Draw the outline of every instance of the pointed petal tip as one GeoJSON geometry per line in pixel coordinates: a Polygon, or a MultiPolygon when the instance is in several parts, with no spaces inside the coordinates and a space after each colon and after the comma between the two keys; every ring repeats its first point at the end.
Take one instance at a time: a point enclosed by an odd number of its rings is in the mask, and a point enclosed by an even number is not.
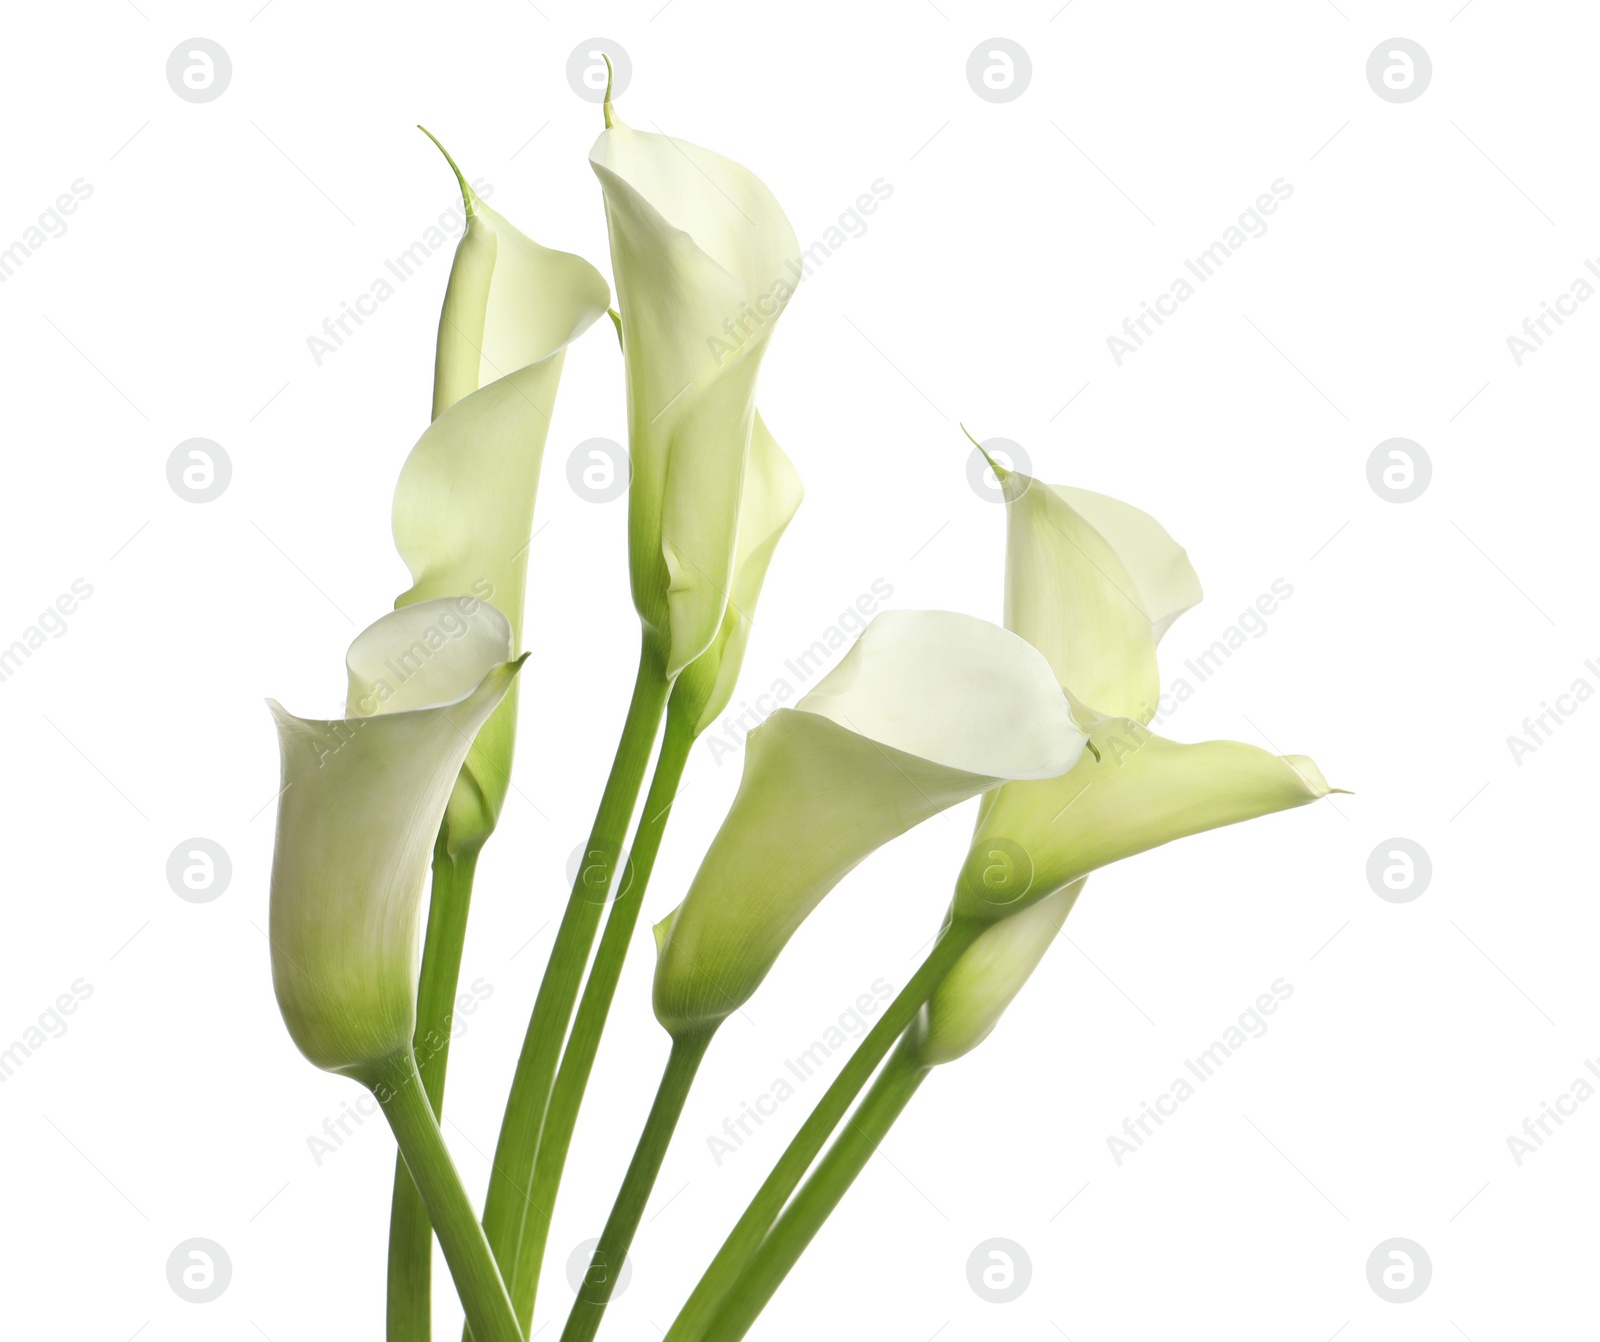
{"type": "Polygon", "coordinates": [[[431,140],[445,158],[455,176],[462,194],[464,208],[469,219],[474,215],[474,204],[475,196],[456,162],[436,136],[426,127],[419,123],[417,128],[431,140]]]}
{"type": "Polygon", "coordinates": [[[531,656],[531,651],[525,651],[513,659],[496,665],[487,672],[477,686],[458,702],[465,702],[487,689],[493,693],[508,692],[511,682],[515,680],[523,666],[531,656]]]}
{"type": "Polygon", "coordinates": [[[665,943],[680,909],[681,905],[671,911],[657,923],[653,925],[651,929],[656,951],[659,956],[665,943]]]}
{"type": "Polygon", "coordinates": [[[1007,480],[1014,472],[1000,465],[979,440],[963,424],[959,425],[962,432],[983,456],[998,480],[1004,486],[1007,480]]]}
{"type": "Polygon", "coordinates": [[[1331,787],[1317,765],[1310,757],[1299,755],[1288,755],[1282,757],[1284,761],[1302,780],[1315,799],[1320,799],[1332,793],[1346,791],[1331,787]]]}

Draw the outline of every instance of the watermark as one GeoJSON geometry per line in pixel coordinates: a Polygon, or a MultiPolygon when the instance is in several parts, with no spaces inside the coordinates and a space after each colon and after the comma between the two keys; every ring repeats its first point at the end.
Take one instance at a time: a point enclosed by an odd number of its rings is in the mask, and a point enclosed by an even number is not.
{"type": "Polygon", "coordinates": [[[1153,726],[1160,726],[1197,692],[1198,687],[1213,677],[1241,649],[1265,636],[1271,627],[1269,621],[1294,594],[1295,589],[1285,578],[1275,579],[1205,649],[1182,663],[1187,675],[1176,676],[1160,693],[1155,705],[1142,705],[1153,726]]]}
{"type": "MultiPolygon", "coordinates": [[[[1526,357],[1540,351],[1548,338],[1555,334],[1551,324],[1557,329],[1565,325],[1565,320],[1578,314],[1580,306],[1594,296],[1597,288],[1588,276],[1580,275],[1569,284],[1568,292],[1557,295],[1551,302],[1541,302],[1539,314],[1523,319],[1520,335],[1514,333],[1506,338],[1506,344],[1516,367],[1521,367],[1526,357]]],[[[1596,280],[1600,280],[1600,267],[1594,259],[1585,258],[1583,265],[1596,280]]]]}
{"type": "MultiPolygon", "coordinates": [[[[1523,719],[1520,733],[1511,733],[1505,740],[1514,763],[1520,768],[1527,756],[1534,754],[1543,746],[1549,744],[1556,734],[1595,693],[1594,684],[1586,677],[1581,675],[1575,678],[1567,690],[1554,696],[1554,703],[1541,700],[1541,712],[1523,719]]],[[[1584,669],[1600,680],[1600,667],[1594,659],[1586,659],[1584,669]]]]}
{"type": "Polygon", "coordinates": [[[1387,1302],[1400,1304],[1412,1302],[1423,1294],[1431,1281],[1432,1270],[1430,1257],[1420,1244],[1405,1238],[1394,1238],[1381,1243],[1372,1250],[1366,1265],[1366,1275],[1370,1286],[1379,1297],[1387,1302]]]}
{"type": "Polygon", "coordinates": [[[191,438],[178,444],[169,455],[166,466],[168,484],[179,498],[191,503],[209,503],[222,495],[231,481],[231,458],[220,444],[206,438],[191,438]]]}
{"type": "Polygon", "coordinates": [[[1369,856],[1366,868],[1368,882],[1374,893],[1387,902],[1398,904],[1411,902],[1423,894],[1431,882],[1432,871],[1431,858],[1422,845],[1408,838],[1395,837],[1378,844],[1369,856]]]}
{"type": "Polygon", "coordinates": [[[969,455],[966,468],[966,476],[969,486],[978,497],[986,502],[1004,504],[1006,500],[1003,486],[992,465],[991,460],[1003,469],[1026,475],[1031,475],[1031,460],[1021,445],[1009,439],[996,437],[984,440],[981,450],[975,446],[969,455]]]}
{"type": "MultiPolygon", "coordinates": [[[[566,1273],[569,1285],[575,1296],[586,1286],[593,1289],[604,1288],[611,1279],[609,1268],[603,1257],[597,1253],[600,1242],[597,1237],[584,1240],[575,1246],[568,1258],[566,1273]]],[[[625,1253],[620,1268],[616,1271],[614,1284],[610,1285],[609,1298],[613,1301],[627,1290],[632,1278],[632,1261],[625,1253]]]]}
{"type": "Polygon", "coordinates": [[[179,898],[191,903],[208,903],[220,897],[230,885],[232,870],[230,856],[220,844],[208,838],[196,837],[180,843],[169,856],[166,867],[167,879],[170,887],[179,898]]]}
{"type": "Polygon", "coordinates": [[[720,331],[707,336],[707,347],[719,367],[780,314],[801,283],[815,274],[822,265],[849,242],[864,236],[869,230],[868,219],[893,195],[894,186],[880,176],[863,192],[797,258],[786,263],[784,276],[778,278],[764,291],[749,301],[741,303],[738,315],[725,319],[720,331]]]}
{"type": "Polygon", "coordinates": [[[581,42],[570,52],[566,65],[567,81],[575,94],[586,102],[600,105],[605,101],[608,85],[613,99],[620,98],[631,81],[631,58],[621,44],[610,38],[594,37],[581,42]],[[608,73],[605,57],[610,59],[611,69],[608,73]]]}
{"type": "Polygon", "coordinates": [[[192,1238],[175,1246],[168,1258],[166,1266],[167,1279],[174,1293],[187,1302],[201,1304],[213,1302],[224,1293],[231,1281],[232,1266],[230,1257],[220,1244],[206,1238],[192,1238]]]}
{"type": "Polygon", "coordinates": [[[614,839],[592,837],[579,843],[570,854],[567,865],[567,883],[574,896],[589,902],[603,904],[614,901],[630,891],[635,872],[630,855],[614,839]]]}
{"type": "Polygon", "coordinates": [[[1421,445],[1409,439],[1397,437],[1380,442],[1369,455],[1366,465],[1366,474],[1370,487],[1379,498],[1392,503],[1409,503],[1422,495],[1431,481],[1431,458],[1421,445]]]}
{"type": "MultiPolygon", "coordinates": [[[[1515,1165],[1520,1168],[1526,1159],[1540,1150],[1548,1139],[1578,1112],[1579,1108],[1596,1094],[1595,1082],[1581,1075],[1571,1082],[1566,1090],[1557,1095],[1554,1101],[1541,1101],[1536,1117],[1524,1118],[1520,1134],[1513,1133],[1506,1138],[1507,1149],[1515,1165]]],[[[1596,1081],[1600,1081],[1600,1063],[1593,1059],[1584,1059],[1582,1065],[1596,1081]]]]}
{"type": "Polygon", "coordinates": [[[1280,976],[1215,1039],[1209,1047],[1182,1063],[1187,1075],[1179,1075],[1152,1101],[1141,1101],[1137,1115],[1124,1119],[1120,1133],[1106,1136],[1107,1148],[1119,1169],[1128,1157],[1140,1150],[1161,1126],[1178,1113],[1179,1107],[1198,1093],[1198,1087],[1210,1080],[1228,1060],[1251,1040],[1260,1038],[1268,1032],[1268,1019],[1293,995],[1294,986],[1280,976]]]}
{"type": "Polygon", "coordinates": [[[777,1077],[752,1101],[742,1101],[736,1114],[724,1119],[720,1132],[707,1135],[706,1145],[714,1164],[719,1167],[742,1147],[764,1123],[836,1054],[845,1049],[849,1042],[865,1034],[869,1028],[869,1020],[882,1004],[892,999],[895,989],[881,976],[870,985],[871,990],[858,995],[852,1006],[842,1013],[805,1049],[784,1061],[784,1074],[777,1077]]]}
{"type": "Polygon", "coordinates": [[[68,190],[59,194],[54,203],[38,215],[36,223],[28,225],[17,239],[0,251],[0,285],[10,279],[26,260],[48,242],[64,236],[68,231],[67,216],[74,214],[82,203],[92,196],[95,187],[80,176],[71,183],[68,190]]]}
{"type": "Polygon", "coordinates": [[[994,37],[979,43],[970,53],[966,65],[966,80],[977,97],[992,103],[1008,103],[1022,96],[1031,82],[1032,73],[1031,58],[1023,46],[1010,38],[994,37]]]}
{"type": "Polygon", "coordinates": [[[62,593],[8,646],[0,646],[0,683],[7,681],[38,651],[49,641],[62,638],[68,631],[68,618],[77,613],[81,603],[93,596],[94,588],[85,579],[74,579],[68,591],[62,593]]]}
{"type": "Polygon", "coordinates": [[[773,712],[798,695],[801,688],[823,671],[840,651],[862,632],[881,604],[892,597],[894,588],[885,578],[875,579],[809,646],[783,662],[784,673],[774,678],[766,690],[756,694],[753,700],[742,700],[738,712],[724,716],[715,730],[706,731],[704,738],[714,761],[720,764],[725,757],[738,753],[751,732],[773,712]]]}
{"type": "MultiPolygon", "coordinates": [[[[363,1089],[354,1099],[343,1103],[338,1112],[324,1119],[319,1132],[306,1136],[306,1146],[315,1167],[319,1167],[342,1148],[371,1119],[380,1115],[382,1095],[363,1089]]],[[[456,995],[455,1010],[447,1014],[440,1029],[431,1030],[414,1042],[414,1052],[420,1070],[453,1040],[461,1037],[469,1027],[469,1019],[494,993],[494,985],[479,976],[467,990],[456,995]]],[[[379,1087],[387,1095],[387,1088],[379,1087]]]]}
{"type": "Polygon", "coordinates": [[[993,1238],[980,1243],[971,1251],[966,1266],[967,1280],[974,1293],[987,1302],[997,1304],[1009,1303],[1020,1297],[1030,1285],[1032,1274],[1031,1258],[1021,1245],[1009,1239],[993,1238]]]}
{"type": "Polygon", "coordinates": [[[76,1013],[81,1005],[93,995],[93,985],[81,977],[72,982],[68,991],[62,993],[7,1047],[0,1049],[0,1083],[9,1080],[25,1061],[51,1041],[64,1036],[68,1029],[68,1018],[76,1013]]]}
{"type": "Polygon", "coordinates": [[[568,456],[566,474],[569,485],[577,496],[590,503],[608,503],[622,496],[628,488],[631,478],[631,461],[625,448],[614,440],[598,437],[581,441],[568,456]]]}
{"type": "Polygon", "coordinates": [[[1167,290],[1148,302],[1141,302],[1139,313],[1122,321],[1121,334],[1108,335],[1106,344],[1116,366],[1120,367],[1127,356],[1137,353],[1162,325],[1198,292],[1198,287],[1213,278],[1228,260],[1251,240],[1266,235],[1269,226],[1267,221],[1294,193],[1294,186],[1279,176],[1207,248],[1182,263],[1188,273],[1172,280],[1167,290]]]}
{"type": "Polygon", "coordinates": [[[994,837],[973,845],[958,877],[958,891],[980,894],[983,904],[991,908],[1003,910],[1017,903],[1032,887],[1036,871],[1031,855],[1023,845],[1007,837],[994,837]]]}
{"type": "Polygon", "coordinates": [[[363,1089],[355,1100],[344,1102],[337,1113],[324,1119],[321,1128],[321,1135],[311,1134],[306,1139],[306,1144],[315,1166],[320,1167],[324,1161],[343,1147],[347,1140],[369,1120],[382,1112],[379,1102],[374,1092],[363,1089]]]}
{"type": "Polygon", "coordinates": [[[198,104],[208,103],[221,97],[231,83],[232,71],[231,58],[226,50],[212,39],[197,37],[180,42],[169,54],[165,67],[167,82],[175,94],[185,101],[198,104]]]}
{"type": "Polygon", "coordinates": [[[1431,57],[1421,45],[1408,38],[1392,38],[1379,43],[1369,55],[1366,65],[1366,76],[1370,87],[1384,101],[1399,104],[1407,103],[1420,97],[1430,84],[1432,73],[1431,57]]]}
{"type": "MultiPolygon", "coordinates": [[[[326,358],[342,349],[355,332],[417,274],[428,260],[461,236],[466,226],[465,206],[458,194],[414,242],[393,257],[383,260],[384,272],[372,280],[364,290],[348,301],[341,302],[339,311],[323,320],[319,333],[306,337],[307,348],[316,366],[320,367],[326,358]]],[[[487,201],[493,194],[493,185],[481,177],[473,180],[472,189],[480,199],[487,201]]]]}

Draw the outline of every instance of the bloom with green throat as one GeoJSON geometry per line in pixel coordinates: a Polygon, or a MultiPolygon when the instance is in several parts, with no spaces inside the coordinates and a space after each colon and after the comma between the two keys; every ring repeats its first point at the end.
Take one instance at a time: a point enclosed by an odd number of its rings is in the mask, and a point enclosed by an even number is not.
{"type": "Polygon", "coordinates": [[[1157,644],[1176,618],[1199,601],[1202,589],[1185,552],[1152,516],[1108,496],[1041,482],[995,466],[1007,499],[1005,622],[1044,654],[1070,700],[1077,720],[1099,747],[1100,759],[1085,759],[1056,779],[1005,785],[984,799],[969,856],[958,879],[953,916],[996,923],[1070,886],[1090,871],[1178,838],[1308,803],[1331,791],[1311,759],[1278,755],[1230,740],[1179,745],[1148,730],[1159,694],[1157,644]]]}
{"type": "Polygon", "coordinates": [[[1102,754],[1054,780],[1006,784],[984,798],[969,855],[959,877],[951,915],[986,923],[986,929],[928,1001],[908,1042],[929,1065],[959,1057],[984,1039],[1053,943],[1091,871],[1181,837],[1311,803],[1333,792],[1309,757],[1276,755],[1244,743],[1223,740],[1180,745],[1148,729],[1159,692],[1156,646],[1177,617],[1200,600],[1200,584],[1184,551],[1152,516],[1108,496],[1041,482],[997,466],[1007,506],[1006,623],[1044,652],[1102,754]]]}
{"type": "MultiPolygon", "coordinates": [[[[541,464],[567,347],[607,311],[610,290],[596,269],[578,256],[542,247],[481,201],[446,154],[463,193],[468,222],[455,256],[440,319],[436,355],[432,422],[408,456],[394,494],[393,529],[396,546],[412,574],[413,585],[395,601],[398,607],[464,592],[495,604],[509,620],[514,646],[521,649],[529,548],[541,464]]],[[[474,741],[447,811],[447,837],[454,853],[482,844],[494,827],[508,791],[515,733],[516,697],[513,691],[474,741]]]]}
{"type": "Polygon", "coordinates": [[[931,816],[1008,779],[1049,779],[1078,761],[1086,743],[1045,660],[1021,638],[976,617],[937,611],[894,611],[878,615],[834,670],[792,708],[779,709],[749,736],[740,788],[681,905],[660,924],[654,998],[657,1017],[673,1036],[712,1029],[751,996],[800,924],[847,873],[883,844],[931,816]]]}
{"type": "Polygon", "coordinates": [[[629,506],[630,567],[635,605],[667,677],[673,679],[718,640],[735,586],[746,479],[752,451],[782,457],[756,415],[755,394],[760,364],[799,273],[800,244],[773,193],[749,169],[712,151],[665,135],[637,131],[622,123],[607,100],[606,127],[589,153],[604,196],[626,374],[632,479],[629,506]]]}
{"type": "Polygon", "coordinates": [[[410,1049],[415,1022],[421,908],[434,838],[473,737],[507,695],[521,662],[513,656],[510,624],[496,608],[470,597],[432,599],[386,615],[358,636],[348,652],[349,700],[346,718],[331,720],[300,719],[273,702],[283,762],[270,900],[270,934],[274,987],[289,1032],[304,1054],[320,1068],[366,1079],[373,1068],[410,1049]],[[404,674],[406,652],[420,642],[436,649],[411,675],[404,674]]]}
{"type": "Polygon", "coordinates": [[[756,377],[772,328],[798,269],[798,241],[772,194],[748,169],[712,152],[660,135],[635,132],[618,121],[607,94],[604,129],[590,154],[605,203],[626,381],[630,447],[629,536],[631,586],[644,633],[637,681],[615,758],[524,1041],[495,1152],[484,1222],[523,1321],[531,1317],[551,1205],[556,1201],[567,1148],[665,825],[692,742],[731,698],[769,563],[803,496],[799,477],[755,409],[756,377]],[[624,865],[621,856],[639,788],[663,714],[667,724],[640,822],[624,865]],[[582,981],[603,907],[610,908],[587,982],[582,981]],[[609,900],[614,883],[625,869],[632,878],[609,900]]]}
{"type": "Polygon", "coordinates": [[[275,992],[290,1035],[308,1059],[322,1069],[352,1077],[374,1091],[394,1131],[407,1169],[445,1253],[475,1337],[496,1342],[518,1342],[521,1336],[506,1288],[443,1141],[412,1050],[417,1021],[422,902],[436,836],[475,736],[505,699],[523,660],[514,657],[511,624],[498,609],[468,594],[421,601],[384,616],[356,638],[347,655],[349,692],[346,717],[333,720],[300,719],[273,703],[280,743],[282,774],[271,885],[269,936],[275,992]],[[428,649],[426,658],[410,660],[417,648],[428,649]]]}

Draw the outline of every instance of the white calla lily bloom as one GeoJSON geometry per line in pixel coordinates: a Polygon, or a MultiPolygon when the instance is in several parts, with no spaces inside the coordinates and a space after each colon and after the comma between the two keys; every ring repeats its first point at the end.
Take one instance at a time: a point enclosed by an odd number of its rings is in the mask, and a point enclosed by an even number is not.
{"type": "Polygon", "coordinates": [[[1333,792],[1313,761],[1224,740],[1182,745],[1156,735],[1147,728],[1159,690],[1156,646],[1175,619],[1200,600],[1200,584],[1183,550],[1154,518],[1114,498],[1037,481],[997,467],[1007,498],[1006,623],[1041,649],[1070,693],[1076,714],[1100,752],[1052,781],[1008,783],[985,796],[971,849],[957,883],[952,915],[989,924],[928,1001],[907,1043],[929,1065],[959,1057],[986,1037],[1055,939],[1091,871],[1179,838],[1310,803],[1333,792]]]}
{"type": "Polygon", "coordinates": [[[1080,757],[1085,741],[1044,658],[1025,641],[986,621],[946,611],[901,611],[879,614],[833,671],[792,708],[779,709],[749,736],[740,789],[682,904],[657,927],[658,957],[654,996],[657,1017],[674,1037],[712,1029],[754,993],[794,932],[846,874],[879,847],[922,821],[1007,779],[1046,779],[1065,771],[1080,757]]]}
{"type": "Polygon", "coordinates": [[[282,771],[270,899],[270,938],[274,987],[282,1013],[295,1043],[316,1066],[368,1080],[379,1065],[410,1050],[415,1026],[420,914],[435,837],[472,739],[508,693],[522,660],[513,658],[511,625],[498,609],[469,597],[433,599],[387,614],[358,636],[347,655],[350,697],[345,719],[301,719],[269,700],[279,731],[282,771]]]}
{"type": "MultiPolygon", "coordinates": [[[[399,607],[466,592],[496,605],[510,622],[515,650],[521,647],[529,545],[541,465],[566,349],[607,310],[610,289],[595,268],[577,256],[539,246],[485,204],[457,171],[468,218],[454,261],[439,324],[432,423],[412,450],[400,474],[393,505],[394,541],[413,578],[413,586],[396,600],[399,607]]],[[[482,842],[492,830],[508,790],[515,731],[515,692],[484,728],[470,753],[448,812],[451,849],[482,842]]]]}
{"type": "Polygon", "coordinates": [[[996,466],[1006,500],[1007,528],[1005,624],[1043,652],[1072,696],[1101,713],[1150,721],[1161,693],[1155,648],[1176,619],[1203,599],[1200,584],[1183,548],[1149,515],[1107,495],[1042,482],[996,466]]]}
{"type": "Polygon", "coordinates": [[[714,152],[667,136],[633,130],[617,119],[608,101],[606,124],[589,157],[603,190],[626,371],[632,477],[629,508],[630,566],[635,604],[670,680],[716,641],[734,588],[747,463],[756,426],[755,395],[759,363],[801,272],[799,245],[788,219],[768,188],[746,168],[714,152]]]}

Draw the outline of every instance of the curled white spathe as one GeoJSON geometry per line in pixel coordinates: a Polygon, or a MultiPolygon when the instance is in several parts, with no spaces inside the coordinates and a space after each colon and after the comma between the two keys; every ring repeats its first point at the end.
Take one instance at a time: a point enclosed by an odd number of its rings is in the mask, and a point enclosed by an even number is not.
{"type": "Polygon", "coordinates": [[[754,992],[796,929],[843,877],[875,849],[934,814],[1010,779],[1043,779],[1062,773],[1078,759],[1086,741],[1046,660],[1025,641],[997,626],[971,616],[938,611],[880,613],[834,670],[793,708],[780,709],[750,735],[739,791],[681,906],[656,929],[659,949],[654,998],[657,1017],[674,1035],[713,1028],[754,992]]]}
{"type": "Polygon", "coordinates": [[[522,662],[512,659],[510,622],[494,607],[477,601],[466,615],[458,598],[440,598],[394,611],[356,637],[348,661],[353,712],[339,720],[302,719],[270,701],[278,729],[282,767],[270,900],[270,940],[274,987],[289,1032],[306,1056],[320,1067],[358,1076],[410,1044],[415,1021],[421,904],[438,827],[473,737],[506,695],[522,662]]]}

